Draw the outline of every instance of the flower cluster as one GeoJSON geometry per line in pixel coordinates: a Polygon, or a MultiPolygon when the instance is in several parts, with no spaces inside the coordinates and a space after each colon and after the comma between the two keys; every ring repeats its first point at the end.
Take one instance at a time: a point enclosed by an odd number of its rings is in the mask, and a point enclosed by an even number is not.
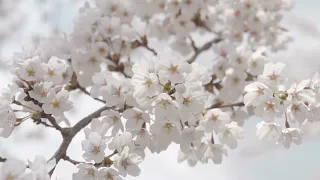
{"type": "Polygon", "coordinates": [[[263,74],[258,76],[257,81],[247,85],[244,89],[246,93],[244,97],[244,102],[246,106],[253,106],[255,115],[260,117],[264,120],[257,125],[257,135],[259,139],[268,139],[284,145],[284,147],[289,148],[291,143],[300,144],[302,139],[302,132],[301,128],[308,122],[318,121],[319,113],[319,105],[317,98],[319,95],[319,75],[318,73],[311,79],[304,80],[297,84],[298,83],[289,84],[285,82],[289,79],[286,79],[282,72],[286,65],[278,61],[278,63],[269,63],[264,66],[263,74]],[[280,123],[282,118],[282,123],[280,123]]]}
{"type": "MultiPolygon", "coordinates": [[[[30,119],[34,122],[60,131],[63,137],[63,145],[52,158],[58,162],[63,159],[77,166],[79,170],[71,176],[76,180],[122,179],[128,175],[137,177],[141,171],[139,164],[147,157],[147,152],[158,153],[167,150],[171,144],[179,144],[178,162],[186,161],[190,166],[211,161],[219,165],[227,155],[227,150],[236,149],[243,136],[243,125],[250,116],[260,117],[263,121],[257,124],[257,138],[275,141],[288,149],[292,143],[301,144],[303,127],[308,122],[317,121],[320,111],[320,77],[318,73],[311,79],[291,84],[282,72],[285,67],[284,63],[274,63],[268,58],[267,53],[285,48],[290,39],[280,24],[283,11],[291,9],[293,3],[289,0],[273,0],[266,2],[262,0],[219,1],[215,0],[140,0],[133,1],[97,0],[92,4],[87,3],[80,10],[75,23],[75,28],[70,37],[62,33],[41,40],[23,52],[15,54],[13,66],[14,82],[1,92],[0,101],[0,135],[6,138],[10,136],[15,127],[30,119]],[[69,97],[73,90],[79,90],[105,106],[71,126],[64,114],[72,109],[73,104],[69,97]],[[73,160],[67,154],[66,150],[72,139],[82,129],[86,138],[81,142],[84,160],[73,160]],[[215,54],[212,66],[206,67],[196,61],[200,54],[208,49],[215,54]],[[214,38],[199,48],[193,40],[192,35],[205,32],[211,34],[214,38]],[[151,41],[159,42],[164,39],[169,42],[171,50],[160,53],[150,46],[151,41]],[[143,57],[136,54],[141,48],[150,51],[152,55],[143,52],[143,57]],[[63,121],[67,127],[61,126],[63,121]]],[[[37,157],[34,163],[29,163],[28,167],[32,172],[29,178],[48,179],[56,165],[50,162],[46,165],[45,160],[37,157]]],[[[3,174],[5,179],[18,179],[23,177],[26,166],[19,161],[10,158],[3,163],[3,174]],[[16,164],[17,169],[10,169],[11,164],[16,164]]]]}
{"type": "Polygon", "coordinates": [[[50,177],[48,173],[53,169],[56,164],[56,163],[55,159],[51,160],[47,162],[45,158],[41,156],[36,156],[33,162],[32,162],[28,160],[28,167],[23,161],[13,158],[11,158],[7,160],[3,163],[1,168],[0,171],[0,179],[4,179],[4,180],[8,179],[35,180],[41,179],[42,180],[50,180],[50,177]],[[28,169],[27,171],[25,170],[28,169]]]}

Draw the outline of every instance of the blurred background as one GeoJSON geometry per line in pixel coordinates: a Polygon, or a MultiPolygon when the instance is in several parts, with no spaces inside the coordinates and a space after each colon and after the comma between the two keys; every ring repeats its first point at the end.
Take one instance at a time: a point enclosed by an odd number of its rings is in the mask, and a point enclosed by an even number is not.
{"type": "MultiPolygon", "coordinates": [[[[129,177],[125,179],[150,180],[161,180],[165,179],[170,180],[182,179],[187,180],[199,179],[204,180],[210,179],[227,180],[320,180],[320,124],[309,124],[309,133],[301,146],[294,146],[287,150],[282,147],[263,143],[258,141],[255,136],[255,124],[260,120],[254,117],[246,120],[245,131],[245,139],[240,142],[240,147],[233,151],[229,151],[229,157],[225,159],[221,165],[215,165],[211,163],[204,165],[198,164],[194,169],[185,164],[176,163],[178,147],[173,145],[167,152],[159,154],[149,154],[141,165],[142,172],[140,176],[135,178],[129,177]]],[[[40,35],[49,35],[60,29],[69,35],[73,30],[73,20],[81,4],[81,0],[0,0],[0,87],[4,87],[12,80],[8,68],[13,53],[21,51],[23,46],[38,40],[40,35]]],[[[296,0],[296,8],[289,13],[285,14],[284,24],[291,32],[294,40],[287,50],[271,55],[271,60],[284,62],[288,64],[286,74],[296,80],[311,78],[320,67],[320,20],[320,0],[296,0]]],[[[22,127],[16,128],[12,136],[8,139],[0,139],[0,154],[10,154],[22,159],[33,159],[35,155],[40,154],[49,159],[61,143],[61,135],[53,130],[26,122],[22,127]]],[[[76,107],[66,115],[72,124],[102,105],[86,97],[75,93],[72,99],[76,107]],[[91,105],[83,107],[84,102],[91,105]]],[[[70,180],[72,175],[77,169],[67,162],[60,161],[52,179],[63,180],[70,180]]],[[[68,153],[72,159],[82,160],[81,144],[84,134],[80,133],[73,141],[68,149],[68,153]]]]}

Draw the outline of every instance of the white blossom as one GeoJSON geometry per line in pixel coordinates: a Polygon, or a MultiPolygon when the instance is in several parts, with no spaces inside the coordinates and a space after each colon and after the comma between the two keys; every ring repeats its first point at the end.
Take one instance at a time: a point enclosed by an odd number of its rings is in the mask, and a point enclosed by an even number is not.
{"type": "Polygon", "coordinates": [[[87,140],[83,140],[82,143],[82,148],[85,152],[83,155],[84,159],[87,161],[94,161],[95,163],[99,163],[103,161],[105,154],[104,150],[105,150],[107,146],[106,141],[107,140],[102,138],[101,135],[96,132],[91,132],[87,140]]]}
{"type": "Polygon", "coordinates": [[[63,90],[57,93],[53,90],[51,90],[48,94],[47,99],[43,105],[42,106],[43,109],[46,114],[51,114],[55,116],[63,116],[64,112],[68,111],[72,109],[72,103],[69,99],[69,93],[65,90],[63,90]]]}
{"type": "Polygon", "coordinates": [[[122,122],[120,116],[119,112],[112,110],[106,110],[101,113],[101,116],[104,116],[103,120],[101,120],[109,125],[109,127],[112,127],[112,136],[113,136],[119,132],[120,130],[123,131],[124,131],[124,127],[122,122]]]}
{"type": "Polygon", "coordinates": [[[117,156],[114,160],[114,167],[119,170],[120,175],[121,175],[125,177],[127,174],[133,176],[137,176],[139,175],[141,170],[140,169],[137,165],[141,162],[141,158],[136,154],[131,154],[129,153],[129,149],[130,148],[126,147],[119,156],[117,156]]]}
{"type": "Polygon", "coordinates": [[[290,148],[291,144],[293,143],[297,145],[300,145],[302,142],[302,131],[300,129],[296,128],[286,128],[282,130],[282,134],[280,140],[283,144],[285,148],[290,148]]]}
{"type": "Polygon", "coordinates": [[[20,179],[25,171],[26,167],[27,167],[25,163],[23,161],[13,158],[11,158],[0,164],[2,164],[0,171],[0,179],[7,180],[7,179],[11,180],[20,179]]]}
{"type": "Polygon", "coordinates": [[[145,123],[149,122],[150,119],[149,114],[143,112],[139,110],[133,109],[127,109],[127,110],[123,112],[122,117],[126,119],[127,119],[126,124],[126,130],[133,130],[140,129],[142,127],[143,123],[145,123]]]}
{"type": "Polygon", "coordinates": [[[226,124],[230,122],[230,115],[226,113],[221,111],[221,109],[212,109],[208,111],[204,117],[204,127],[206,131],[206,132],[210,132],[214,131],[217,132],[226,124]]]}
{"type": "Polygon", "coordinates": [[[209,161],[207,160],[212,160],[214,164],[221,164],[222,162],[223,156],[227,156],[227,152],[226,149],[223,148],[223,145],[219,144],[213,144],[209,143],[204,153],[204,161],[207,162],[209,161]]]}
{"type": "Polygon", "coordinates": [[[226,144],[229,148],[234,149],[237,147],[238,143],[237,144],[237,139],[242,139],[243,137],[243,129],[236,124],[238,123],[232,122],[230,123],[225,125],[224,129],[219,135],[220,141],[222,144],[226,144]]]}
{"type": "Polygon", "coordinates": [[[246,106],[250,106],[251,105],[256,106],[272,96],[272,91],[269,87],[262,83],[259,82],[255,82],[245,86],[244,90],[246,93],[244,97],[244,103],[246,106]]]}
{"type": "Polygon", "coordinates": [[[266,140],[278,141],[281,136],[282,131],[280,125],[279,125],[275,123],[267,123],[263,121],[261,122],[256,125],[257,129],[256,134],[259,140],[268,139],[266,140]]]}
{"type": "Polygon", "coordinates": [[[72,175],[73,179],[82,180],[95,180],[99,177],[98,172],[98,171],[94,166],[87,164],[79,164],[78,166],[77,164],[78,170],[78,171],[72,175]]]}
{"type": "Polygon", "coordinates": [[[98,176],[98,180],[103,180],[110,179],[117,180],[121,180],[123,179],[119,176],[119,172],[116,170],[112,168],[104,168],[100,170],[99,169],[98,176]]]}

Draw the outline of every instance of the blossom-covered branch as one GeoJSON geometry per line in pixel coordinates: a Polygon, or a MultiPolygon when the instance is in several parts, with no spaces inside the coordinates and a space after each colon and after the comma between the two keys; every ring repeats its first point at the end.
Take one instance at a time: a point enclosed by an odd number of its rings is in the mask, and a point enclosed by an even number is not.
{"type": "Polygon", "coordinates": [[[80,10],[75,21],[73,33],[67,37],[64,33],[42,39],[32,51],[15,54],[13,66],[14,82],[2,91],[0,99],[0,135],[8,138],[14,130],[15,126],[31,119],[36,123],[48,124],[62,134],[63,139],[59,148],[48,162],[38,155],[28,166],[18,160],[8,158],[2,165],[10,167],[12,163],[21,168],[19,172],[10,169],[2,175],[6,179],[11,178],[14,171],[14,178],[20,178],[28,175],[46,180],[53,174],[56,164],[61,160],[65,160],[78,167],[78,171],[72,174],[73,180],[92,179],[121,179],[127,176],[138,176],[141,172],[139,165],[146,157],[146,152],[157,153],[167,150],[171,144],[179,144],[178,163],[186,161],[190,167],[200,163],[206,164],[212,162],[219,165],[227,156],[227,152],[238,147],[239,139],[244,138],[243,125],[250,116],[261,117],[261,122],[257,124],[257,137],[262,140],[270,140],[286,148],[302,142],[302,128],[306,122],[318,121],[320,109],[319,100],[320,76],[317,74],[311,79],[289,85],[282,72],[285,67],[283,63],[274,63],[267,57],[265,52],[279,51],[286,48],[291,39],[281,24],[282,13],[293,8],[290,0],[253,1],[179,0],[139,0],[135,1],[95,0],[93,4],[86,3],[80,10]],[[71,122],[76,120],[66,118],[64,114],[77,105],[88,108],[88,104],[74,104],[69,97],[77,89],[105,105],[71,126],[71,122]],[[86,135],[80,144],[84,160],[72,160],[67,153],[68,148],[75,135],[81,132],[86,135]],[[215,37],[200,47],[196,47],[197,39],[192,39],[193,34],[201,35],[203,31],[215,37]],[[196,61],[205,50],[215,53],[206,67],[196,61]],[[168,42],[170,50],[159,52],[152,48],[164,41],[168,42]],[[142,48],[148,49],[152,53],[137,53],[142,48]],[[23,117],[17,117],[19,112],[23,117]],[[31,170],[25,172],[26,167],[31,170]]]}

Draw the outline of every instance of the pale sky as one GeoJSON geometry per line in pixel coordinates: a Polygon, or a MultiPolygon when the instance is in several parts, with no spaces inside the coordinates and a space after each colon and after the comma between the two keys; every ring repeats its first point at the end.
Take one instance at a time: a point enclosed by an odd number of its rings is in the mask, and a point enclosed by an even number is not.
{"type": "MultiPolygon", "coordinates": [[[[190,180],[198,179],[205,180],[215,179],[218,180],[285,180],[320,180],[320,172],[320,140],[311,140],[317,139],[318,135],[314,138],[305,140],[301,146],[294,146],[288,150],[281,147],[273,148],[264,145],[255,138],[254,126],[259,120],[251,117],[245,126],[245,139],[240,142],[240,147],[234,151],[229,151],[229,157],[225,159],[221,165],[215,165],[211,163],[204,165],[200,164],[193,168],[189,167],[186,163],[180,164],[177,163],[177,147],[173,146],[166,152],[159,154],[147,154],[145,161],[140,166],[142,170],[141,175],[135,178],[128,177],[125,179],[146,180],[175,180],[179,179],[190,180]],[[314,177],[318,174],[318,178],[314,177]]],[[[320,5],[320,0],[297,0],[296,7],[294,11],[286,15],[286,21],[287,27],[291,30],[295,40],[288,51],[276,54],[270,57],[276,61],[280,60],[288,63],[288,67],[287,73],[297,79],[303,79],[309,77],[320,67],[320,41],[320,37],[317,29],[320,25],[319,19],[320,15],[319,9],[320,5]]],[[[23,159],[31,159],[38,154],[42,154],[47,158],[51,157],[60,144],[61,140],[59,133],[46,129],[44,140],[38,141],[27,141],[20,137],[33,128],[33,132],[42,133],[44,128],[36,126],[31,123],[26,123],[20,129],[15,131],[14,135],[8,139],[0,141],[0,151],[4,149],[11,154],[14,154],[23,159]]],[[[80,96],[76,98],[73,97],[76,108],[67,115],[73,124],[82,117],[101,105],[86,97],[80,96]],[[83,106],[84,101],[86,105],[90,104],[90,106],[83,106]]],[[[74,12],[70,3],[60,8],[60,16],[56,16],[57,23],[65,30],[69,32],[72,28],[72,19],[69,13],[74,12]]],[[[74,140],[67,151],[71,158],[82,160],[81,141],[84,135],[81,132],[74,140]]],[[[58,180],[70,180],[72,172],[77,170],[68,163],[61,161],[56,170],[58,180]]],[[[0,77],[1,87],[10,81],[9,76],[0,73],[0,77]]],[[[20,46],[12,45],[6,48],[6,55],[9,55],[20,46]]]]}

